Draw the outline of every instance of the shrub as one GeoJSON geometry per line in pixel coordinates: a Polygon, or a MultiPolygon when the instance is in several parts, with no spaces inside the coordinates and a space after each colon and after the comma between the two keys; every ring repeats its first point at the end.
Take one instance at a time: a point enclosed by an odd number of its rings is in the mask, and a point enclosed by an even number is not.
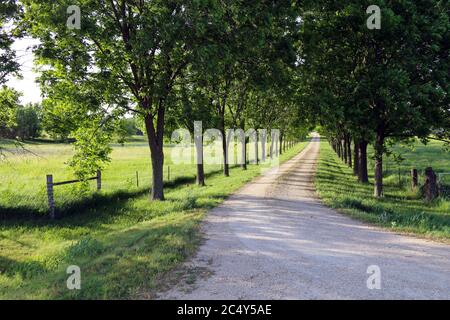
{"type": "Polygon", "coordinates": [[[16,122],[15,131],[17,136],[22,140],[35,138],[39,136],[41,128],[40,121],[38,113],[38,106],[28,105],[26,106],[17,108],[15,114],[16,122]]]}

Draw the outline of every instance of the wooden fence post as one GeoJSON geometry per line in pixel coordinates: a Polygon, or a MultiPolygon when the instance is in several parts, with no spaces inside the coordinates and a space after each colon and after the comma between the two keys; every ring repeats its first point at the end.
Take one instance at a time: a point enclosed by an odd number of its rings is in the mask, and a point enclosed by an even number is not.
{"type": "Polygon", "coordinates": [[[136,172],[136,182],[138,188],[139,186],[139,175],[137,170],[136,172]]]}
{"type": "Polygon", "coordinates": [[[411,182],[412,190],[416,190],[416,189],[418,185],[418,173],[417,169],[412,169],[411,172],[411,182]]]}
{"type": "Polygon", "coordinates": [[[96,176],[97,180],[96,178],[97,182],[97,190],[100,191],[102,187],[102,174],[100,170],[97,170],[97,178],[96,176]]]}
{"type": "Polygon", "coordinates": [[[430,201],[438,197],[438,193],[437,180],[436,175],[431,167],[427,167],[425,171],[425,183],[424,187],[426,200],[430,201]]]}
{"type": "Polygon", "coordinates": [[[54,201],[53,182],[53,176],[51,175],[47,175],[47,190],[49,209],[50,217],[51,219],[55,219],[55,205],[54,201]]]}

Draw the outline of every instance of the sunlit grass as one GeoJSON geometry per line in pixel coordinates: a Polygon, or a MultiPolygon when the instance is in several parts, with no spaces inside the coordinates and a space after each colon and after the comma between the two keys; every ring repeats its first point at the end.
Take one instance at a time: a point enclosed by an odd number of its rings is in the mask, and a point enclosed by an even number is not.
{"type": "MultiPolygon", "coordinates": [[[[419,182],[423,183],[424,172],[427,167],[431,167],[442,180],[442,182],[450,185],[450,151],[443,149],[443,143],[438,141],[432,140],[425,145],[417,140],[409,146],[398,144],[391,148],[393,152],[402,156],[403,160],[398,163],[394,160],[392,156],[385,156],[383,160],[384,164],[383,169],[385,179],[388,184],[396,184],[406,187],[411,184],[410,170],[416,168],[421,178],[419,182]]],[[[374,168],[374,162],[373,157],[369,157],[368,162],[370,168],[374,168]]],[[[370,145],[368,149],[369,154],[373,154],[373,149],[370,145]]]]}
{"type": "MultiPolygon", "coordinates": [[[[317,190],[324,202],[331,207],[335,208],[342,212],[371,223],[397,231],[419,234],[426,237],[437,239],[450,240],[450,200],[440,199],[430,203],[425,202],[417,191],[411,191],[408,185],[399,185],[395,174],[388,176],[384,181],[384,188],[385,196],[381,199],[374,199],[373,194],[373,170],[370,168],[370,184],[359,184],[352,173],[352,169],[348,168],[337,156],[326,141],[321,141],[321,150],[316,179],[317,190]]],[[[422,148],[418,148],[416,152],[409,154],[405,153],[409,163],[420,169],[420,165],[433,166],[437,169],[450,168],[450,157],[444,158],[438,158],[445,153],[439,144],[431,144],[425,153],[422,148]],[[436,163],[432,160],[436,157],[436,163]]]]}

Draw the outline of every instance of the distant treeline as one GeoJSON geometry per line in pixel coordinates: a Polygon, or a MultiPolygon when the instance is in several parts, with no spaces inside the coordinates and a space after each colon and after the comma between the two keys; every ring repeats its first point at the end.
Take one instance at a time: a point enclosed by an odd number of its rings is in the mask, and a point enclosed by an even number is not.
{"type": "MultiPolygon", "coordinates": [[[[50,113],[45,112],[41,104],[35,103],[30,103],[23,105],[19,102],[21,94],[15,90],[4,86],[0,90],[0,107],[1,111],[0,120],[0,138],[7,139],[13,139],[28,140],[46,137],[58,141],[68,141],[73,140],[70,136],[71,131],[69,127],[63,125],[50,113]]],[[[115,130],[118,143],[123,143],[126,137],[137,135],[142,135],[143,131],[139,127],[139,122],[134,118],[124,118],[119,121],[115,130]]]]}

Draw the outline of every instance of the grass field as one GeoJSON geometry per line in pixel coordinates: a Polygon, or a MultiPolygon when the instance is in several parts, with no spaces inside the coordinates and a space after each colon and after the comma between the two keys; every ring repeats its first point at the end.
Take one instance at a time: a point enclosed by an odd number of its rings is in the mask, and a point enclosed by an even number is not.
{"type": "MultiPolygon", "coordinates": [[[[206,166],[207,186],[202,188],[192,185],[196,167],[185,165],[171,166],[171,181],[166,188],[166,202],[150,202],[148,196],[150,176],[149,160],[147,143],[138,140],[122,146],[114,146],[111,163],[103,172],[105,189],[99,193],[83,194],[74,186],[57,188],[56,205],[66,214],[61,220],[29,219],[46,214],[45,175],[51,172],[57,181],[73,178],[65,163],[71,155],[71,149],[69,145],[44,143],[26,144],[27,149],[38,155],[22,154],[10,155],[7,163],[0,163],[0,173],[4,179],[0,188],[0,212],[8,218],[0,220],[0,299],[104,299],[111,298],[122,299],[145,296],[151,298],[153,293],[160,288],[167,274],[194,252],[200,241],[198,227],[208,209],[219,205],[228,195],[262,172],[258,166],[250,165],[247,171],[233,166],[230,178],[223,177],[220,171],[220,165],[206,166]],[[66,286],[66,269],[70,264],[81,267],[81,290],[68,290],[66,286]],[[141,185],[138,189],[133,180],[136,170],[142,171],[141,185]]],[[[307,144],[303,141],[282,155],[281,161],[285,161],[299,152],[307,144]]]]}
{"type": "MultiPolygon", "coordinates": [[[[0,173],[2,180],[0,187],[0,208],[3,216],[24,217],[45,215],[48,211],[46,189],[46,174],[53,174],[55,182],[76,179],[67,164],[72,154],[72,147],[67,144],[34,142],[25,144],[24,149],[15,150],[14,154],[9,154],[6,162],[0,162],[0,173]]],[[[104,198],[108,195],[112,196],[120,191],[132,195],[141,193],[149,189],[151,181],[151,170],[149,150],[147,143],[142,137],[137,137],[123,145],[113,145],[112,162],[102,171],[102,192],[100,198],[104,198]],[[139,175],[139,188],[136,183],[136,170],[139,175]]],[[[83,192],[77,184],[59,186],[55,188],[55,200],[58,211],[66,215],[76,213],[86,208],[91,207],[93,202],[101,200],[94,192],[95,188],[95,181],[91,181],[91,192],[83,192]]],[[[165,183],[173,182],[183,177],[188,177],[192,178],[195,174],[195,167],[190,165],[172,165],[169,148],[165,149],[166,158],[164,170],[165,183]],[[170,181],[168,175],[170,169],[170,181]]],[[[220,165],[211,165],[206,167],[206,174],[220,170],[220,165]]]]}
{"type": "MultiPolygon", "coordinates": [[[[443,183],[450,184],[450,152],[443,150],[443,143],[438,141],[431,140],[426,146],[418,141],[409,147],[401,145],[396,145],[393,150],[396,154],[400,154],[404,160],[399,163],[395,162],[392,156],[384,158],[384,176],[392,183],[396,183],[405,187],[411,185],[410,170],[414,168],[418,169],[418,173],[423,177],[425,169],[431,166],[438,176],[439,174],[443,183]]],[[[369,168],[374,168],[374,161],[372,157],[369,157],[368,162],[369,168]]],[[[368,149],[369,154],[373,154],[373,149],[370,145],[368,149]]]]}
{"type": "MultiPolygon", "coordinates": [[[[384,198],[377,200],[373,198],[373,160],[369,161],[369,184],[359,184],[352,173],[352,169],[348,168],[337,156],[326,141],[322,141],[320,159],[317,172],[316,181],[317,190],[325,204],[353,217],[384,227],[397,231],[418,234],[422,236],[446,241],[450,240],[450,199],[441,199],[428,203],[423,200],[418,192],[410,191],[410,185],[404,181],[399,184],[397,166],[392,163],[388,164],[388,169],[384,178],[385,190],[384,198]]],[[[406,159],[401,166],[402,173],[416,167],[420,174],[426,167],[431,166],[437,173],[450,171],[450,156],[448,152],[443,150],[441,143],[433,142],[426,146],[417,142],[413,151],[399,146],[394,149],[406,159]]],[[[419,178],[423,184],[423,174],[419,178]]],[[[407,182],[406,175],[402,176],[407,182]]],[[[371,151],[369,149],[369,159],[371,151]]]]}

